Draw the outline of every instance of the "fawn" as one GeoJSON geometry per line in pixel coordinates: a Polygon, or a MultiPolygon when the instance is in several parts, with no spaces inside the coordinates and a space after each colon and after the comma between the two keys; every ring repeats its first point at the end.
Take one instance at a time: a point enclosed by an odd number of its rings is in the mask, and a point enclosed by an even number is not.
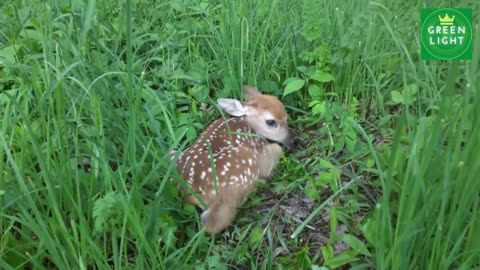
{"type": "MultiPolygon", "coordinates": [[[[195,143],[179,154],[176,163],[176,168],[197,196],[191,193],[187,197],[187,202],[201,207],[204,211],[201,216],[202,223],[208,233],[212,234],[219,233],[232,223],[236,215],[238,207],[245,202],[250,193],[254,191],[256,183],[260,181],[265,181],[270,177],[272,170],[278,163],[283,154],[282,147],[276,143],[271,143],[267,140],[279,142],[289,148],[293,147],[294,139],[287,122],[288,116],[283,104],[276,97],[262,94],[254,87],[244,86],[242,91],[247,102],[241,102],[235,99],[218,99],[217,103],[222,110],[235,117],[228,119],[220,118],[213,122],[200,136],[195,143]]],[[[172,160],[176,157],[177,152],[173,151],[169,153],[172,160]]]]}

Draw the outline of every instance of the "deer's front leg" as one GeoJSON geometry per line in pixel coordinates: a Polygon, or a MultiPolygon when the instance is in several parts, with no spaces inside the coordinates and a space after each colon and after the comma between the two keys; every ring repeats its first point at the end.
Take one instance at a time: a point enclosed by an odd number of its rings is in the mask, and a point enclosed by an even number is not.
{"type": "Polygon", "coordinates": [[[264,179],[263,181],[270,178],[272,171],[276,166],[279,162],[283,154],[282,148],[279,144],[273,143],[272,144],[268,144],[263,147],[258,156],[259,174],[260,179],[264,179]]]}

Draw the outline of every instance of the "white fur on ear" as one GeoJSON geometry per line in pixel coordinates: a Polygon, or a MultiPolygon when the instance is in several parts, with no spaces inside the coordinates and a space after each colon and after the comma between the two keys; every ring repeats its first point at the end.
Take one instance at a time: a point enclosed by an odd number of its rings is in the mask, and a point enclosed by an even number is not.
{"type": "Polygon", "coordinates": [[[248,107],[244,106],[241,102],[235,99],[231,99],[221,98],[217,100],[217,104],[226,112],[231,115],[236,116],[242,116],[247,114],[248,112],[248,107]]]}

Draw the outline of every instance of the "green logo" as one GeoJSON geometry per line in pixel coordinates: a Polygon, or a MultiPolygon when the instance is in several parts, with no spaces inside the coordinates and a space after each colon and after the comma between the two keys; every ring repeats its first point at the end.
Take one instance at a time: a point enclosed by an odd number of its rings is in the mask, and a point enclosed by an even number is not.
{"type": "Polygon", "coordinates": [[[427,8],[423,8],[421,12],[421,56],[422,60],[472,60],[472,8],[460,8],[456,9],[450,8],[441,8],[437,9],[427,8]]]}

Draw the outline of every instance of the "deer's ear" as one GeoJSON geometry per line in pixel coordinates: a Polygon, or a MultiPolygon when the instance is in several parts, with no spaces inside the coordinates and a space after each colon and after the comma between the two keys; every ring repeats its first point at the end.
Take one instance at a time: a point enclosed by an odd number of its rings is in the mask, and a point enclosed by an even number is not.
{"type": "Polygon", "coordinates": [[[257,88],[250,86],[247,85],[243,86],[243,94],[246,100],[249,100],[256,96],[261,95],[261,94],[257,88]]]}
{"type": "Polygon", "coordinates": [[[221,98],[217,100],[217,104],[227,113],[234,116],[242,116],[247,114],[249,110],[250,109],[246,106],[245,106],[239,101],[235,99],[233,99],[221,98]]]}

